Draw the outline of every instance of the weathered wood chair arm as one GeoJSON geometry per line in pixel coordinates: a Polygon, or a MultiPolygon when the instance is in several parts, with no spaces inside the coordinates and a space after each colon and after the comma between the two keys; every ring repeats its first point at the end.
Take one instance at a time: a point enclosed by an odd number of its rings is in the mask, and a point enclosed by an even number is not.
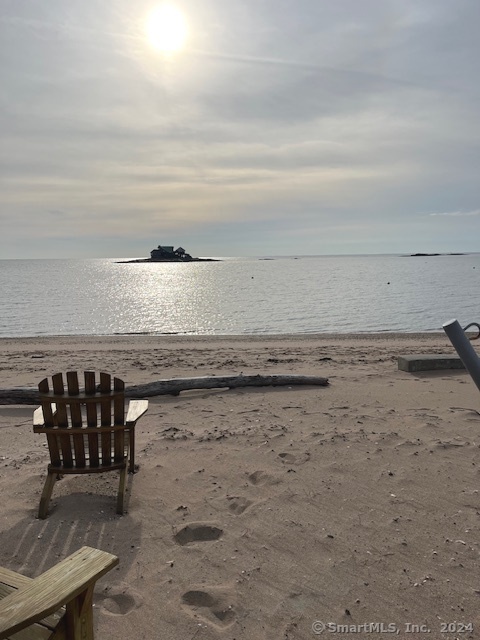
{"type": "MultiPolygon", "coordinates": [[[[130,400],[126,419],[126,423],[134,423],[148,411],[148,400],[130,400]]],[[[33,427],[42,427],[44,424],[44,419],[42,407],[38,407],[34,412],[33,419],[33,427]]],[[[52,411],[55,412],[55,405],[52,405],[52,411]]]]}
{"type": "MultiPolygon", "coordinates": [[[[44,426],[44,417],[42,408],[41,406],[36,409],[35,409],[33,417],[33,427],[40,427],[44,426]]],[[[52,412],[55,416],[56,409],[56,405],[52,403],[52,412]]]]}
{"type": "Polygon", "coordinates": [[[131,400],[129,403],[127,415],[126,420],[127,425],[135,422],[141,417],[145,414],[148,409],[148,400],[131,400]]]}
{"type": "MultiPolygon", "coordinates": [[[[52,614],[64,605],[68,605],[66,615],[71,628],[80,628],[82,616],[91,617],[91,598],[95,582],[108,571],[118,564],[118,558],[110,553],[88,547],[83,547],[76,552],[38,577],[21,586],[0,601],[0,640],[4,640],[9,636],[52,614]]],[[[81,638],[74,631],[71,639],[81,638]]],[[[84,637],[91,638],[90,634],[84,637]]]]}

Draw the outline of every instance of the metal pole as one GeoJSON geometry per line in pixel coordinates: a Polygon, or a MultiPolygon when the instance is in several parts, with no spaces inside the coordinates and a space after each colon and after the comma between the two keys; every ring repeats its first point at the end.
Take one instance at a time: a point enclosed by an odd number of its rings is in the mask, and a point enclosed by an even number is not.
{"type": "Polygon", "coordinates": [[[443,324],[443,329],[456,350],[466,369],[471,376],[477,387],[480,391],[480,360],[478,356],[457,320],[453,319],[443,324]]]}

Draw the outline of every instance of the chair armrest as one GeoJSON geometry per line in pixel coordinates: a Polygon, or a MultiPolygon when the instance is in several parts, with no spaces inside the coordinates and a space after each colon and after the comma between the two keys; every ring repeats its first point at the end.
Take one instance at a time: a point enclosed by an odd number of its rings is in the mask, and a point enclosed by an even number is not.
{"type": "Polygon", "coordinates": [[[131,400],[129,403],[127,415],[126,420],[126,424],[134,423],[141,417],[145,414],[148,408],[148,400],[131,400]]]}
{"type": "Polygon", "coordinates": [[[18,589],[30,583],[33,579],[3,567],[0,567],[0,585],[6,585],[11,588],[18,589]]]}
{"type": "Polygon", "coordinates": [[[118,558],[110,553],[88,547],[83,547],[76,552],[38,577],[0,601],[0,640],[43,619],[74,599],[91,586],[104,574],[118,564],[118,558]]]}
{"type": "Polygon", "coordinates": [[[34,411],[33,418],[33,427],[40,427],[44,425],[44,421],[43,410],[41,406],[34,411]]]}
{"type": "MultiPolygon", "coordinates": [[[[43,410],[41,406],[36,409],[35,410],[33,416],[33,425],[34,429],[38,427],[43,427],[45,422],[44,419],[43,410]]],[[[53,402],[52,405],[52,412],[55,418],[56,410],[56,406],[53,402]]]]}

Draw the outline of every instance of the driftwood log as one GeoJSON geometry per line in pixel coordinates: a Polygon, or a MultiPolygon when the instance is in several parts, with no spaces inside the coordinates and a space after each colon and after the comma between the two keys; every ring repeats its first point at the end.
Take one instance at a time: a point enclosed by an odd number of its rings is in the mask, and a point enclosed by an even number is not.
{"type": "MultiPolygon", "coordinates": [[[[188,378],[169,379],[128,387],[125,391],[125,396],[131,398],[144,398],[162,395],[178,395],[181,391],[199,389],[226,388],[235,388],[251,386],[282,386],[297,385],[328,386],[328,378],[315,376],[293,375],[259,375],[208,376],[188,378]]],[[[40,401],[37,389],[0,389],[0,405],[17,404],[36,404],[40,401]]]]}

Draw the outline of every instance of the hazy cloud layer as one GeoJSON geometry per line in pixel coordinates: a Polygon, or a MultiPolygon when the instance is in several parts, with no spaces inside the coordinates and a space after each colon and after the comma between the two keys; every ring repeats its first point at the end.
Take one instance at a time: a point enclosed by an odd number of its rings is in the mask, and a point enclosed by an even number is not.
{"type": "Polygon", "coordinates": [[[294,1],[186,0],[177,3],[187,17],[190,34],[185,51],[166,58],[149,47],[144,32],[144,19],[155,3],[120,0],[48,0],[3,0],[0,16],[0,221],[0,257],[142,256],[159,243],[182,245],[197,255],[300,254],[478,250],[480,189],[477,172],[480,160],[480,93],[478,81],[480,3],[475,0],[382,0],[294,1]]]}

